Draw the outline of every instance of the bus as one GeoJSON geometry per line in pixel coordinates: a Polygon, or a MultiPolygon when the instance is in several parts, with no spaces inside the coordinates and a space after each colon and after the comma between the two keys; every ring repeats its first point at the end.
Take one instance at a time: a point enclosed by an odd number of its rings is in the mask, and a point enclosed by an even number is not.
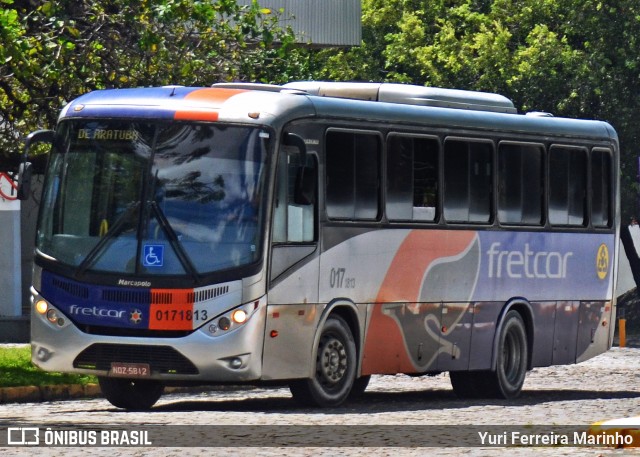
{"type": "Polygon", "coordinates": [[[27,153],[36,145],[51,144],[37,227],[32,294],[31,339],[33,363],[45,370],[96,375],[105,398],[116,407],[135,410],[152,408],[167,386],[231,384],[288,385],[294,399],[306,405],[336,406],[364,392],[372,374],[433,375],[448,372],[454,392],[461,398],[515,398],[520,394],[527,372],[535,367],[578,363],[606,351],[612,346],[616,305],[615,285],[619,252],[619,147],[616,132],[607,122],[561,118],[539,112],[519,114],[510,100],[498,94],[397,84],[299,81],[278,86],[247,83],[226,83],[200,88],[176,86],[94,91],[72,101],[62,110],[55,130],[36,131],[25,140],[25,173],[29,170],[27,153]]]}

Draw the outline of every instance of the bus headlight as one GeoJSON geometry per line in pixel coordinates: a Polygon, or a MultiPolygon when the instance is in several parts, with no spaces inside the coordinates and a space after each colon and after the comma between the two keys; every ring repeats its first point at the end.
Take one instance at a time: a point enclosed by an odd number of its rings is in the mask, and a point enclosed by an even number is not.
{"type": "Polygon", "coordinates": [[[34,302],[35,311],[52,324],[56,325],[59,327],[64,327],[67,321],[62,313],[58,310],[52,306],[44,299],[40,298],[34,302]]]}
{"type": "Polygon", "coordinates": [[[49,307],[48,303],[44,300],[40,299],[36,301],[34,306],[36,310],[39,314],[44,315],[47,313],[49,307]]]}
{"type": "Polygon", "coordinates": [[[241,324],[243,323],[247,320],[248,316],[247,312],[243,309],[236,309],[232,314],[232,318],[233,322],[237,324],[241,324]]]}
{"type": "Polygon", "coordinates": [[[263,298],[240,306],[225,313],[212,320],[207,327],[206,327],[210,335],[215,336],[223,335],[245,324],[258,309],[263,298]]]}

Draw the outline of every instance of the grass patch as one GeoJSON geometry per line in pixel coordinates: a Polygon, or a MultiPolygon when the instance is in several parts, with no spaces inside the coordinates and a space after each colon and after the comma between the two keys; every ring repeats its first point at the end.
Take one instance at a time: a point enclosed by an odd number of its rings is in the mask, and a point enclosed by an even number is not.
{"type": "Polygon", "coordinates": [[[54,372],[46,372],[33,365],[31,361],[31,350],[29,346],[23,347],[0,348],[0,387],[37,386],[67,384],[82,384],[97,383],[97,378],[93,376],[73,374],[66,374],[54,372]]]}

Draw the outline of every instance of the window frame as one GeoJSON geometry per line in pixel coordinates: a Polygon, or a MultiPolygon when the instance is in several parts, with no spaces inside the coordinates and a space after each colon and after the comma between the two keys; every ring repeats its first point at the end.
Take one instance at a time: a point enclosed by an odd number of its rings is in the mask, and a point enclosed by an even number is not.
{"type": "Polygon", "coordinates": [[[495,216],[500,226],[533,228],[545,226],[548,220],[547,208],[548,186],[548,180],[546,168],[548,149],[544,143],[538,142],[510,140],[499,140],[496,149],[496,168],[495,172],[496,180],[495,190],[496,194],[496,199],[495,216]],[[502,155],[501,152],[503,146],[515,146],[535,148],[539,149],[540,153],[540,173],[539,177],[541,181],[540,192],[539,199],[540,197],[540,220],[536,223],[519,222],[503,221],[501,214],[501,195],[505,192],[502,187],[501,159],[502,155]]]}
{"type": "MultiPolygon", "coordinates": [[[[318,213],[319,201],[318,197],[319,191],[317,182],[316,180],[315,197],[313,204],[303,206],[312,206],[312,239],[291,240],[289,231],[290,213],[289,209],[291,196],[290,191],[295,191],[295,175],[291,183],[290,166],[290,158],[297,154],[299,157],[299,152],[293,147],[281,145],[278,156],[276,160],[276,170],[274,182],[274,189],[272,219],[271,227],[272,233],[271,238],[273,245],[307,245],[317,243],[319,238],[319,218],[318,213]],[[278,210],[282,172],[286,177],[286,181],[284,219],[285,224],[282,228],[286,239],[283,240],[275,238],[279,235],[276,228],[279,215],[278,210]],[[287,159],[286,164],[283,164],[283,154],[287,159]],[[286,171],[281,170],[283,166],[286,166],[286,171]]],[[[320,169],[318,157],[315,153],[307,151],[305,167],[312,165],[317,175],[320,169]]],[[[301,167],[300,162],[296,166],[301,167]]]]}
{"type": "MultiPolygon", "coordinates": [[[[442,164],[441,166],[442,174],[441,178],[442,182],[442,218],[447,224],[456,225],[464,224],[489,226],[494,225],[497,215],[495,198],[496,174],[496,149],[494,139],[488,138],[457,136],[445,136],[442,145],[442,164]],[[488,145],[491,169],[490,170],[490,175],[487,180],[489,187],[488,204],[489,206],[486,220],[472,219],[468,216],[467,219],[455,219],[447,217],[447,205],[448,187],[455,184],[447,181],[447,162],[449,154],[447,152],[447,143],[452,142],[463,142],[467,143],[467,158],[470,159],[472,152],[468,150],[469,144],[481,144],[488,145]]],[[[471,176],[467,171],[467,203],[471,203],[473,195],[471,191],[472,187],[471,176]]],[[[471,208],[468,213],[471,214],[471,208]]]]}
{"type": "Polygon", "coordinates": [[[325,130],[323,137],[324,144],[323,148],[324,156],[323,170],[324,186],[323,198],[325,215],[328,221],[343,222],[377,222],[381,221],[384,206],[383,199],[383,165],[384,139],[382,134],[379,130],[357,129],[334,127],[330,127],[325,130]],[[368,218],[357,216],[358,191],[356,177],[357,160],[358,151],[352,147],[353,166],[352,169],[353,196],[352,209],[352,217],[337,217],[331,214],[329,176],[329,136],[332,134],[348,134],[352,135],[354,140],[359,135],[373,137],[377,143],[376,160],[377,165],[376,190],[377,207],[375,217],[368,218]]]}
{"type": "MultiPolygon", "coordinates": [[[[546,191],[547,207],[547,216],[548,224],[553,227],[578,229],[590,227],[590,190],[589,186],[590,172],[590,154],[589,148],[583,145],[575,145],[559,143],[551,143],[547,149],[547,187],[546,191]],[[582,223],[569,223],[572,216],[570,209],[571,202],[570,195],[571,190],[570,183],[567,179],[567,195],[566,199],[567,209],[566,213],[567,223],[554,222],[552,215],[552,196],[554,182],[561,182],[561,180],[555,181],[552,178],[552,173],[553,151],[560,149],[571,151],[581,151],[584,161],[584,174],[583,178],[584,186],[584,193],[582,198],[583,218],[582,223]]],[[[571,161],[567,169],[571,174],[571,161]]],[[[572,174],[566,177],[570,178],[572,174]]]]}
{"type": "MultiPolygon", "coordinates": [[[[588,208],[591,227],[595,229],[608,229],[612,228],[614,221],[615,205],[614,196],[615,192],[614,183],[615,178],[614,167],[614,154],[611,148],[596,146],[589,151],[588,168],[588,196],[589,204],[588,208]],[[596,225],[594,222],[594,193],[595,189],[594,185],[593,160],[596,153],[601,153],[607,156],[609,164],[607,186],[607,199],[601,203],[606,203],[606,209],[607,221],[606,225],[596,225]]],[[[600,176],[604,177],[604,173],[600,176]]]]}
{"type": "MultiPolygon", "coordinates": [[[[387,219],[392,222],[437,224],[442,213],[442,164],[443,146],[441,136],[409,132],[390,131],[387,135],[385,143],[385,156],[383,161],[385,170],[383,190],[384,196],[384,208],[387,219]],[[433,142],[437,148],[435,168],[436,172],[435,181],[435,212],[432,219],[425,219],[415,218],[415,213],[409,218],[389,217],[389,162],[391,155],[390,141],[396,137],[423,140],[433,142]]],[[[415,153],[412,158],[412,163],[411,170],[412,174],[411,201],[412,209],[417,207],[413,205],[415,196],[415,153]]]]}

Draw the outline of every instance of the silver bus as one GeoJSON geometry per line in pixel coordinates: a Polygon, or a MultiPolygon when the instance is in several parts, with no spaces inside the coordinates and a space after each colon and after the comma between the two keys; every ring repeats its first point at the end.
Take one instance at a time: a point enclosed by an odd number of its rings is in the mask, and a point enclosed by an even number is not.
{"type": "Polygon", "coordinates": [[[560,118],[543,113],[518,114],[511,100],[496,94],[382,83],[293,82],[282,86],[221,83],[205,89],[179,86],[96,91],[77,98],[62,110],[55,131],[36,131],[26,139],[25,156],[36,143],[51,143],[37,230],[31,321],[32,360],[41,369],[96,375],[106,399],[124,409],[150,409],[168,385],[238,383],[288,384],[295,400],[311,405],[335,406],[364,391],[372,374],[431,375],[448,371],[454,392],[462,398],[513,398],[520,394],[528,369],[581,362],[611,348],[614,330],[619,218],[619,149],[616,131],[606,122],[560,118]]]}

